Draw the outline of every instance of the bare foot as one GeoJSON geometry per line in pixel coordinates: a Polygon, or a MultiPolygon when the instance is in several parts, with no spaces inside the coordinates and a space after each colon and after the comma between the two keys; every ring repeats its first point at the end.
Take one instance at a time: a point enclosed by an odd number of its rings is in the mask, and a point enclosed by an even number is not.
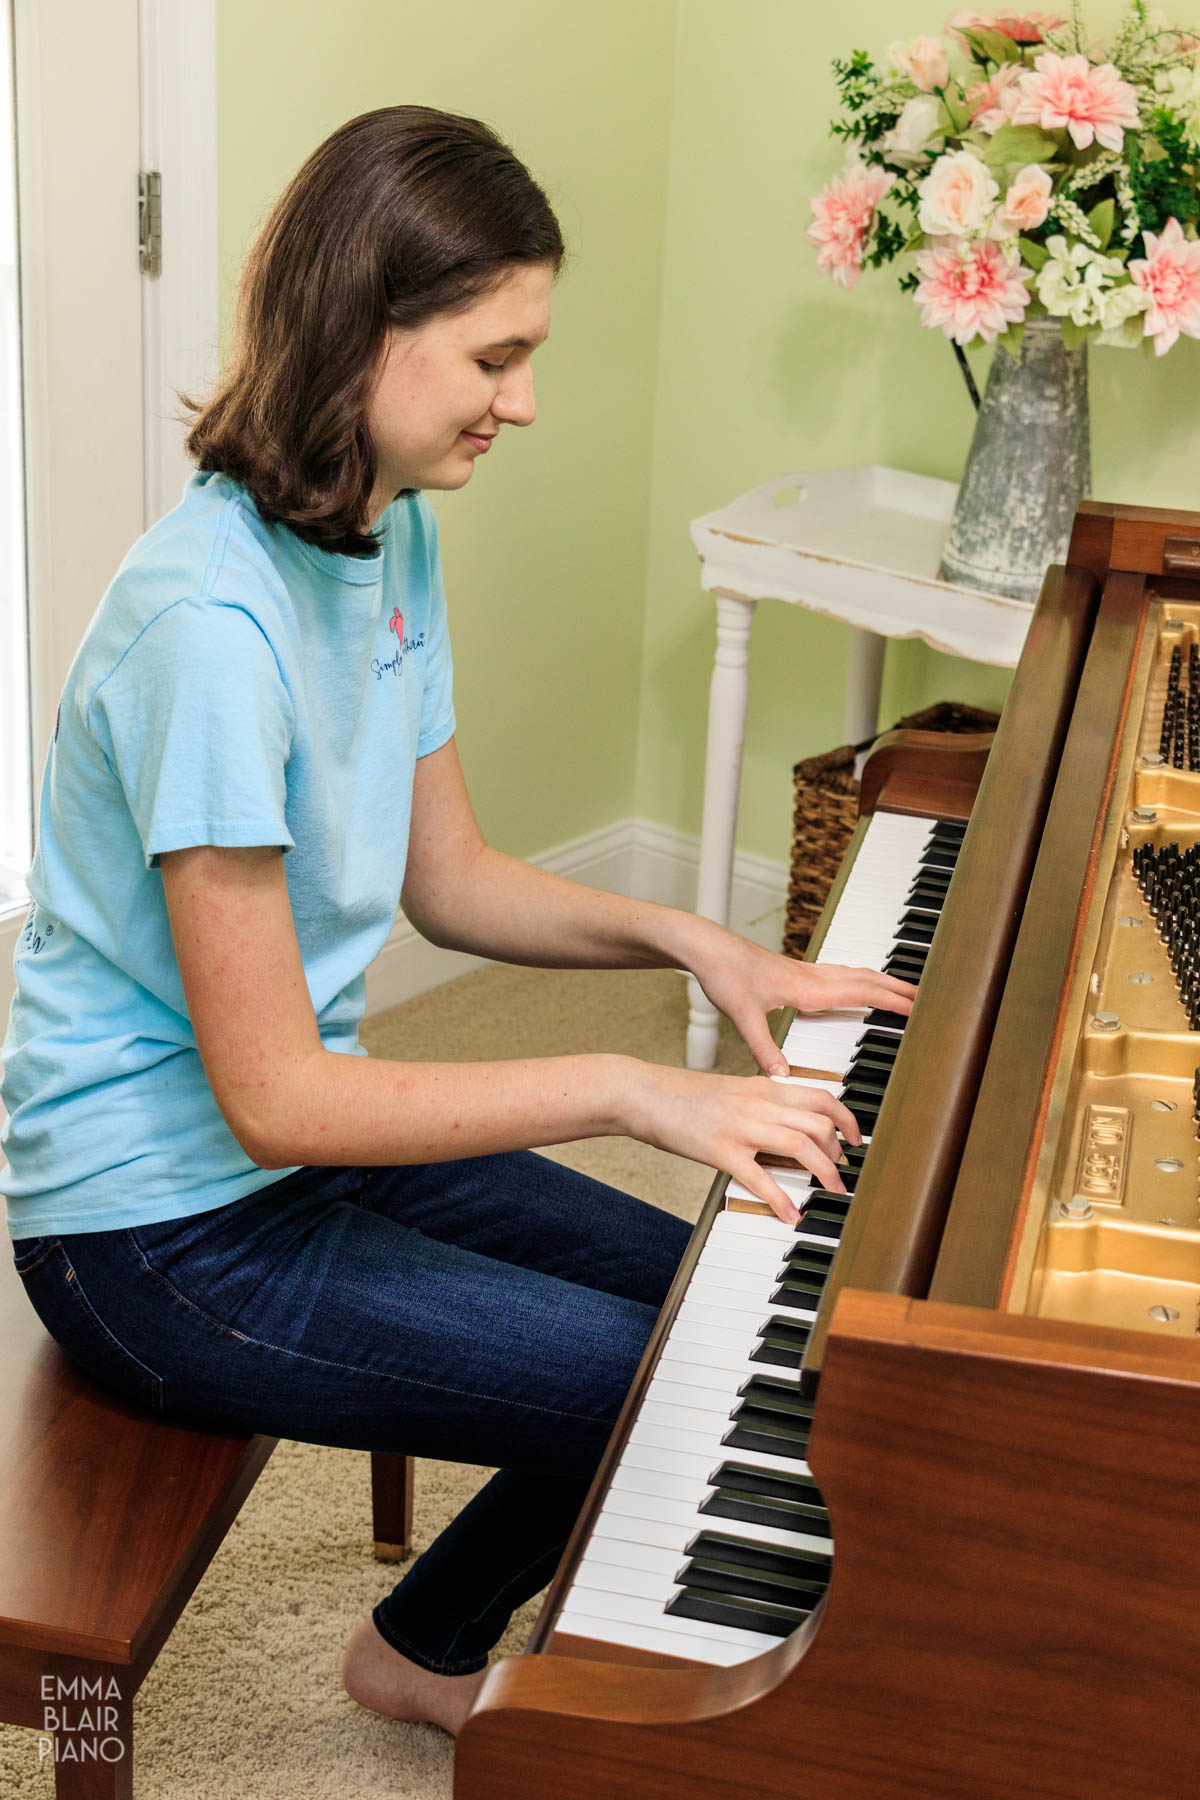
{"type": "Polygon", "coordinates": [[[461,1676],[441,1675],[425,1670],[392,1648],[378,1631],[369,1615],[356,1626],[345,1652],[342,1676],[346,1691],[357,1703],[386,1717],[434,1723],[457,1737],[488,1671],[461,1676]]]}

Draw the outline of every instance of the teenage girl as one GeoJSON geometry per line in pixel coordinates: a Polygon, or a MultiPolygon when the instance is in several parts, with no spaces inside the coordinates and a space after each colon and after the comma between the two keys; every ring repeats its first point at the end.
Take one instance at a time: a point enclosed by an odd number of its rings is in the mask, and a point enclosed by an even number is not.
{"type": "Polygon", "coordinates": [[[531,358],[547,336],[563,240],[545,196],[515,156],[483,124],[422,108],[393,106],[350,121],[313,152],[278,202],[246,264],[232,366],[194,420],[187,446],[197,465],[180,502],[130,549],[92,620],[66,682],[43,785],[29,919],[16,955],[17,995],[3,1052],[8,1226],[30,1301],[65,1350],[110,1390],[166,1416],[233,1431],[496,1466],[499,1471],[352,1635],[342,1675],[352,1697],[380,1713],[460,1726],[510,1614],[550,1579],[689,1235],[680,1220],[531,1153],[530,1146],[621,1133],[731,1173],[788,1220],[796,1213],[755,1153],[787,1154],[838,1190],[839,1136],[858,1141],[853,1117],[822,1090],[590,1055],[463,1065],[368,1060],[356,1041],[367,967],[388,938],[398,907],[434,943],[538,967],[685,967],[741,1032],[764,1073],[787,1071],[767,1029],[770,1008],[880,1005],[907,1012],[913,989],[880,973],[795,963],[692,915],[596,891],[539,872],[484,844],[455,750],[450,653],[434,517],[424,491],[462,488],[503,429],[535,420],[531,358]]]}

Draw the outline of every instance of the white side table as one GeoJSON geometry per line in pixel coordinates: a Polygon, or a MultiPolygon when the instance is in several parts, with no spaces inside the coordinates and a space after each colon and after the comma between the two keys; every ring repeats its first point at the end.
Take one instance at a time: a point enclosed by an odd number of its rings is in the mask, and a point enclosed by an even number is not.
{"type": "MultiPolygon", "coordinates": [[[[749,636],[758,600],[774,598],[843,620],[855,628],[845,700],[844,740],[856,744],[876,731],[886,637],[916,637],[945,653],[999,666],[1016,666],[1033,610],[1032,604],[939,581],[936,575],[957,492],[956,484],[882,467],[865,465],[840,469],[801,471],[776,478],[691,524],[690,532],[702,563],[701,586],[717,598],[717,644],[710,694],[697,913],[728,924],[747,701],[749,636]]],[[[689,983],[688,1067],[711,1068],[715,1059],[718,1015],[693,979],[689,983]]]]}

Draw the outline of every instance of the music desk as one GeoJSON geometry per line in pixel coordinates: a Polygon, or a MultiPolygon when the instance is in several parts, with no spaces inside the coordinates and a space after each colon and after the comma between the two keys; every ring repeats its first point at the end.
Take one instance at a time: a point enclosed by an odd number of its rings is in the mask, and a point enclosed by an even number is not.
{"type": "MultiPolygon", "coordinates": [[[[701,587],[717,599],[716,651],[710,691],[697,913],[728,925],[748,690],[749,639],[758,600],[774,599],[843,620],[853,628],[845,700],[844,741],[857,744],[876,732],[886,638],[914,636],[944,653],[1002,667],[1016,666],[1033,610],[1033,604],[940,581],[935,577],[958,490],[954,483],[874,465],[797,472],[771,479],[720,509],[692,521],[689,531],[701,560],[701,587]]],[[[688,1067],[711,1068],[715,1059],[718,1015],[693,978],[689,982],[688,1067]]]]}

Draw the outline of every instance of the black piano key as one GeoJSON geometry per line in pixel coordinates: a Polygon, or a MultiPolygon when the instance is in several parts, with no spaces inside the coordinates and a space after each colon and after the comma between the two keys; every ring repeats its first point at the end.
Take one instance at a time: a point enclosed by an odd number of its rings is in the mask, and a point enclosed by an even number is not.
{"type": "Polygon", "coordinates": [[[895,943],[913,942],[927,945],[931,944],[937,924],[926,915],[911,911],[903,915],[896,929],[895,936],[895,943]]]}
{"type": "Polygon", "coordinates": [[[714,1518],[732,1520],[740,1523],[800,1532],[817,1537],[831,1537],[828,1515],[822,1509],[814,1511],[802,1504],[764,1493],[719,1488],[713,1490],[700,1505],[698,1511],[714,1518]]]}
{"type": "Polygon", "coordinates": [[[939,820],[934,826],[931,835],[933,841],[953,845],[961,845],[966,829],[966,821],[939,820]]]}
{"type": "Polygon", "coordinates": [[[814,1478],[803,1470],[772,1471],[741,1463],[735,1459],[726,1459],[708,1477],[709,1486],[729,1491],[757,1494],[799,1505],[808,1505],[816,1512],[825,1512],[814,1478]]]}
{"type": "Polygon", "coordinates": [[[675,1580],[684,1592],[701,1592],[812,1610],[828,1585],[828,1575],[824,1569],[813,1575],[803,1576],[770,1569],[756,1570],[742,1563],[724,1560],[707,1552],[687,1561],[675,1575],[675,1580]]]}
{"type": "Polygon", "coordinates": [[[908,1016],[881,1009],[875,1009],[867,1014],[865,1022],[867,1027],[878,1030],[882,1029],[897,1033],[901,1033],[907,1028],[908,1016]]]}
{"type": "Polygon", "coordinates": [[[835,1193],[814,1185],[803,1197],[804,1204],[820,1207],[823,1213],[844,1218],[849,1209],[851,1201],[848,1195],[835,1193]]]}
{"type": "Polygon", "coordinates": [[[868,1147],[864,1145],[846,1145],[843,1150],[849,1164],[856,1169],[860,1169],[867,1152],[868,1147]]]}
{"type": "Polygon", "coordinates": [[[864,1137],[869,1137],[873,1132],[882,1099],[877,1096],[873,1103],[864,1098],[852,1100],[843,1095],[842,1102],[850,1111],[864,1137]]]}
{"type": "Polygon", "coordinates": [[[912,940],[904,941],[898,938],[887,952],[887,960],[898,960],[912,964],[919,970],[923,970],[928,960],[931,944],[922,944],[912,940]]]}
{"type": "Polygon", "coordinates": [[[806,1620],[811,1610],[775,1605],[762,1601],[751,1601],[682,1589],[668,1604],[665,1610],[669,1614],[781,1637],[785,1637],[806,1620]]]}
{"type": "Polygon", "coordinates": [[[814,1245],[798,1241],[788,1246],[783,1267],[779,1273],[779,1279],[790,1277],[793,1272],[806,1271],[824,1279],[832,1265],[835,1254],[835,1246],[814,1245]]]}
{"type": "Polygon", "coordinates": [[[793,1573],[803,1578],[828,1579],[829,1558],[803,1549],[770,1545],[706,1529],[695,1534],[683,1551],[687,1557],[708,1555],[755,1570],[770,1569],[783,1574],[793,1573]]]}
{"type": "Polygon", "coordinates": [[[845,1079],[845,1092],[853,1091],[865,1095],[870,1093],[882,1095],[890,1078],[891,1071],[876,1068],[869,1064],[860,1065],[856,1062],[850,1066],[845,1079]]]}
{"type": "Polygon", "coordinates": [[[734,1412],[731,1423],[720,1441],[731,1448],[746,1449],[805,1462],[810,1432],[809,1421],[800,1420],[793,1422],[777,1412],[770,1412],[743,1402],[734,1412]]]}
{"type": "Polygon", "coordinates": [[[856,1042],[855,1053],[869,1051],[889,1055],[894,1059],[899,1050],[899,1039],[893,1030],[882,1031],[868,1028],[856,1042]]]}
{"type": "Polygon", "coordinates": [[[946,890],[928,887],[923,884],[916,884],[905,898],[905,907],[915,909],[937,918],[944,909],[946,890]]]}
{"type": "Polygon", "coordinates": [[[771,1303],[803,1310],[816,1310],[823,1296],[827,1277],[813,1273],[779,1282],[770,1296],[771,1303]]]}
{"type": "Polygon", "coordinates": [[[751,1353],[750,1360],[782,1367],[799,1368],[810,1333],[810,1328],[805,1322],[785,1320],[773,1314],[756,1334],[758,1345],[751,1353]]]}
{"type": "Polygon", "coordinates": [[[924,964],[915,965],[898,956],[890,956],[882,963],[882,972],[909,983],[918,987],[924,974],[924,964]]]}
{"type": "Polygon", "coordinates": [[[805,1522],[802,1509],[789,1501],[763,1494],[717,1489],[710,1493],[698,1508],[700,1512],[715,1518],[724,1518],[747,1524],[767,1526],[776,1529],[805,1531],[812,1535],[830,1535],[819,1531],[817,1525],[805,1522]]]}
{"type": "Polygon", "coordinates": [[[877,1107],[882,1101],[888,1080],[879,1080],[880,1072],[867,1069],[860,1072],[852,1067],[844,1078],[843,1085],[837,1097],[841,1103],[853,1108],[855,1101],[861,1101],[864,1105],[877,1107]]]}
{"type": "Polygon", "coordinates": [[[840,1239],[844,1226],[844,1214],[834,1215],[828,1210],[818,1206],[811,1209],[806,1205],[797,1229],[811,1235],[836,1241],[840,1239]]]}
{"type": "Polygon", "coordinates": [[[951,849],[936,845],[931,845],[923,854],[920,859],[920,867],[941,868],[953,870],[957,859],[957,849],[951,849]]]}
{"type": "Polygon", "coordinates": [[[813,1413],[813,1401],[801,1393],[794,1381],[763,1375],[753,1375],[740,1385],[738,1392],[739,1399],[764,1411],[777,1412],[792,1420],[806,1421],[811,1424],[813,1413]]]}

